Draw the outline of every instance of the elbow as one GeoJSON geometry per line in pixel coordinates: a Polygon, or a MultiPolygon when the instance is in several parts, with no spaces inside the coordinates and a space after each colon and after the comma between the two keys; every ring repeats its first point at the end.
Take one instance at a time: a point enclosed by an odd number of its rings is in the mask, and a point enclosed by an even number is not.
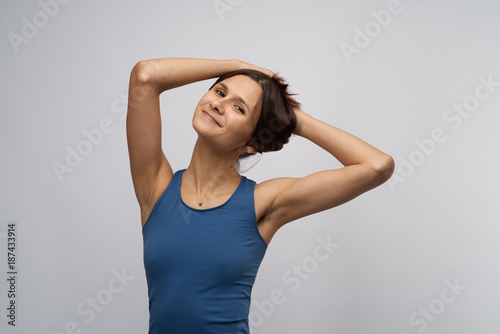
{"type": "Polygon", "coordinates": [[[384,157],[380,159],[373,165],[375,171],[377,175],[383,183],[390,179],[394,172],[395,168],[395,163],[393,158],[389,155],[385,155],[384,157]]]}
{"type": "Polygon", "coordinates": [[[136,84],[142,85],[151,83],[150,66],[148,61],[147,60],[144,60],[137,62],[132,69],[131,73],[130,78],[131,83],[136,84]]]}

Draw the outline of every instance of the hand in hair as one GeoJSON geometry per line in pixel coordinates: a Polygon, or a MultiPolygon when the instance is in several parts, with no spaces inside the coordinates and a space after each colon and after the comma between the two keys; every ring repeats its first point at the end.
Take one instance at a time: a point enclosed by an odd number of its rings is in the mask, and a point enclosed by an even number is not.
{"type": "Polygon", "coordinates": [[[296,126],[293,132],[293,134],[301,136],[302,127],[302,123],[303,117],[307,115],[301,108],[301,106],[292,95],[291,93],[288,97],[292,102],[292,109],[294,113],[297,120],[296,126]]]}
{"type": "Polygon", "coordinates": [[[239,60],[236,60],[239,62],[241,69],[250,69],[258,71],[270,77],[272,77],[276,74],[275,73],[268,69],[264,68],[239,60]]]}

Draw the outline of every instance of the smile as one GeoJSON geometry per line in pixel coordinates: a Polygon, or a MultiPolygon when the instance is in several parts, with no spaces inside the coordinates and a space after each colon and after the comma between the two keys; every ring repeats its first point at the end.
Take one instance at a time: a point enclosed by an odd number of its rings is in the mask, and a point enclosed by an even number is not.
{"type": "Polygon", "coordinates": [[[202,111],[202,114],[213,123],[219,126],[220,127],[222,126],[210,115],[204,111],[202,111]]]}

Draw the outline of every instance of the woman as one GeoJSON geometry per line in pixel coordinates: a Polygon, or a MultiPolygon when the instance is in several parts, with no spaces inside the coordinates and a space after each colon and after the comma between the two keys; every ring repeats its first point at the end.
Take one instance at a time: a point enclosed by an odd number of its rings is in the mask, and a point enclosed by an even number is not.
{"type": "Polygon", "coordinates": [[[148,286],[150,319],[148,333],[249,333],[248,318],[251,291],[257,271],[273,235],[287,222],[340,205],[385,182],[393,174],[394,164],[392,157],[350,134],[316,119],[303,111],[287,90],[287,85],[269,70],[237,60],[222,60],[168,58],[139,61],[131,71],[127,123],[127,134],[133,184],[140,207],[144,245],[144,261],[148,286]],[[163,91],[198,81],[221,77],[200,100],[195,110],[192,123],[198,136],[189,166],[174,173],[161,148],[161,127],[159,97],[163,91]],[[346,167],[321,171],[302,178],[276,178],[258,184],[240,175],[237,168],[239,159],[256,153],[282,149],[292,133],[306,138],[330,153],[346,167]]]}

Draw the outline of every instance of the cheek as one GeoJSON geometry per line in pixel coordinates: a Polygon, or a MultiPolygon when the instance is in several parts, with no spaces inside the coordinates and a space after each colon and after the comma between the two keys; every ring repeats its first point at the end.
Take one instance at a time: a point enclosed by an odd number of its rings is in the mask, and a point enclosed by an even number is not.
{"type": "Polygon", "coordinates": [[[254,132],[255,127],[252,121],[250,120],[245,120],[240,123],[238,128],[239,130],[240,135],[245,139],[243,140],[249,140],[253,134],[254,132]]]}
{"type": "Polygon", "coordinates": [[[206,105],[208,100],[206,96],[203,96],[199,101],[197,105],[196,106],[193,116],[193,118],[196,117],[197,113],[196,110],[200,108],[204,105],[206,105]]]}
{"type": "Polygon", "coordinates": [[[207,103],[210,99],[210,92],[207,92],[207,93],[203,95],[199,102],[199,104],[202,104],[207,103]]]}

